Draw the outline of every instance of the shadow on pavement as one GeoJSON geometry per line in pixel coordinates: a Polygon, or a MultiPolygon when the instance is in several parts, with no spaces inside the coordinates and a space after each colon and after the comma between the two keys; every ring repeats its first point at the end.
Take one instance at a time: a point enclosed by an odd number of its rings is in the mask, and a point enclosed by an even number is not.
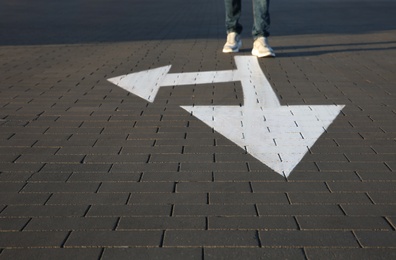
{"type": "Polygon", "coordinates": [[[360,51],[358,52],[371,51],[379,51],[396,50],[396,41],[390,41],[386,42],[373,42],[359,43],[337,44],[311,45],[289,46],[276,46],[277,53],[277,57],[291,57],[310,56],[314,56],[333,53],[351,52],[360,51]]]}

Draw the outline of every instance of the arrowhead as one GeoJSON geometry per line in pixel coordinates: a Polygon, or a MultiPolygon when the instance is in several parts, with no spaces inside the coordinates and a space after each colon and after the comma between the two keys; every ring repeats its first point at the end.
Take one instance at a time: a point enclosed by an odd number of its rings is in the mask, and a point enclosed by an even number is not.
{"type": "Polygon", "coordinates": [[[171,65],[166,66],[140,72],[128,74],[108,79],[112,83],[150,102],[153,102],[158,91],[161,86],[162,81],[169,71],[171,67],[171,65]]]}
{"type": "Polygon", "coordinates": [[[284,106],[273,108],[264,109],[258,108],[250,108],[235,106],[181,106],[187,111],[242,148],[247,150],[248,153],[281,175],[288,177],[291,172],[317,140],[337,116],[344,106],[332,105],[323,105],[321,106],[284,106]]]}

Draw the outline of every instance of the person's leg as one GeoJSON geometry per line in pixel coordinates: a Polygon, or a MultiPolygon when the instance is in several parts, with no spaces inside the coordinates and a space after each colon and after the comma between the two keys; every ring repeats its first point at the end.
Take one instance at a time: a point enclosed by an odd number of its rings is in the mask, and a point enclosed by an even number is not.
{"type": "Polygon", "coordinates": [[[253,0],[253,13],[254,19],[252,31],[252,35],[254,39],[253,47],[252,51],[252,55],[259,57],[274,57],[275,53],[268,43],[268,39],[267,37],[271,34],[269,33],[270,21],[269,6],[270,0],[253,0]]]}
{"type": "Polygon", "coordinates": [[[240,23],[239,24],[239,20],[241,13],[241,0],[224,0],[225,6],[226,19],[227,40],[223,48],[223,52],[226,53],[238,52],[241,46],[242,46],[242,42],[239,35],[242,31],[242,27],[240,23]]]}
{"type": "Polygon", "coordinates": [[[253,0],[253,17],[254,19],[252,33],[253,38],[256,39],[261,36],[264,37],[269,37],[270,17],[269,8],[270,0],[253,0]]]}
{"type": "Polygon", "coordinates": [[[224,0],[225,6],[225,21],[227,33],[234,32],[238,33],[239,35],[242,31],[242,26],[239,22],[239,19],[241,15],[241,0],[224,0]]]}

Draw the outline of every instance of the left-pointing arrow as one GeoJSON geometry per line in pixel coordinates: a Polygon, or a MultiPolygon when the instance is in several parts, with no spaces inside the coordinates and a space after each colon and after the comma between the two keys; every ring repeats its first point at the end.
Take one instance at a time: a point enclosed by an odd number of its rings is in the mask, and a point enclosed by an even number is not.
{"type": "Polygon", "coordinates": [[[189,85],[213,83],[236,81],[240,80],[239,75],[236,70],[215,71],[197,72],[173,73],[168,73],[171,67],[171,65],[166,66],[139,72],[123,75],[108,79],[108,81],[150,102],[153,102],[157,94],[160,87],[175,86],[189,85]]]}

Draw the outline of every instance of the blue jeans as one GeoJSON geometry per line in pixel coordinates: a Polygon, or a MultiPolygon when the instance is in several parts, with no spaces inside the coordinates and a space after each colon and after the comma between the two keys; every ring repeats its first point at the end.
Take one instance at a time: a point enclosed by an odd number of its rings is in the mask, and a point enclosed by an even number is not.
{"type": "MultiPolygon", "coordinates": [[[[269,35],[270,19],[269,8],[270,0],[253,0],[253,22],[252,35],[254,39],[255,39],[261,36],[268,37],[269,35]]],[[[226,22],[226,27],[227,33],[232,32],[241,33],[243,28],[239,21],[241,13],[241,0],[224,0],[225,4],[226,22]]]]}

